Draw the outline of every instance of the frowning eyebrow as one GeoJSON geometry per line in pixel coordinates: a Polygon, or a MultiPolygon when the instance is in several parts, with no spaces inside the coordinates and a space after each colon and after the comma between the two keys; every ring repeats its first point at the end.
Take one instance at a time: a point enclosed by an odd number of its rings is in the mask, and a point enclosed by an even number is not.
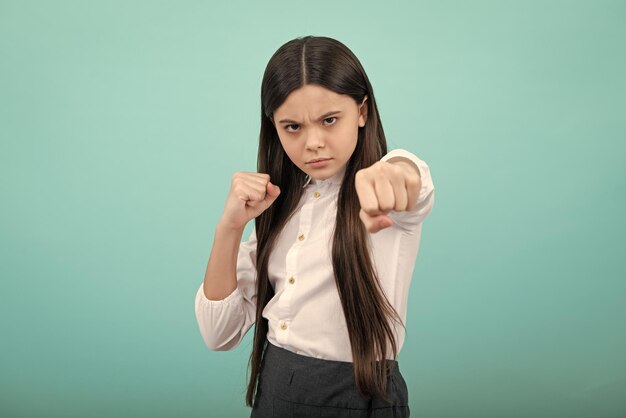
{"type": "MultiPolygon", "coordinates": [[[[341,111],[337,110],[333,111],[330,111],[319,117],[317,121],[321,121],[333,115],[341,113],[341,111]]],[[[289,119],[283,119],[278,122],[280,123],[289,123],[298,124],[299,122],[289,119]]]]}

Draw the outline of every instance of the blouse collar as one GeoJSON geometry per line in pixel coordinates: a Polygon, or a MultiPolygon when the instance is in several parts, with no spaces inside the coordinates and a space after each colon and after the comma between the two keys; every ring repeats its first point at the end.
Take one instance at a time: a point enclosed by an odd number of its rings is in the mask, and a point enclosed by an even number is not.
{"type": "Polygon", "coordinates": [[[341,185],[345,176],[347,162],[336,174],[329,178],[324,180],[319,180],[307,175],[305,183],[303,186],[303,188],[307,187],[309,184],[317,186],[323,186],[331,184],[336,185],[341,185]]]}

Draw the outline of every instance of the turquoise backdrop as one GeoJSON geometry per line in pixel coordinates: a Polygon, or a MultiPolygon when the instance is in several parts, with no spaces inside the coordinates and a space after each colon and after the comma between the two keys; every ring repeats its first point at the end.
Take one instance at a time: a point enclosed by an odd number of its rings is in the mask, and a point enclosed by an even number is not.
{"type": "Polygon", "coordinates": [[[359,57],[373,85],[390,148],[406,148],[429,163],[436,188],[436,204],[425,225],[410,294],[407,338],[399,360],[410,390],[411,417],[546,418],[626,417],[626,269],[625,265],[626,201],[626,1],[315,1],[231,2],[187,1],[0,1],[0,7],[0,417],[248,417],[243,401],[251,332],[233,352],[210,352],[202,341],[194,315],[194,295],[203,278],[217,220],[221,214],[233,172],[255,170],[260,113],[260,83],[265,66],[275,49],[292,38],[312,34],[338,38],[359,57]]]}

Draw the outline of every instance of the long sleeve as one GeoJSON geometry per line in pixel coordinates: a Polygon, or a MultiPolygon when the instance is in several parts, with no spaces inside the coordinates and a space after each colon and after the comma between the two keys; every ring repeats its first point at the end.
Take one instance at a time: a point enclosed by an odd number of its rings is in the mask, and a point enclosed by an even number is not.
{"type": "Polygon", "coordinates": [[[435,188],[432,179],[429,167],[426,162],[422,160],[412,153],[403,149],[396,149],[387,153],[380,161],[387,161],[393,158],[399,157],[408,159],[418,167],[421,178],[421,188],[417,199],[417,203],[413,210],[400,212],[390,211],[388,215],[397,225],[406,230],[412,230],[417,225],[424,221],[424,220],[432,210],[434,203],[434,192],[435,188]]]}
{"type": "Polygon", "coordinates": [[[195,313],[200,332],[208,348],[212,350],[221,351],[233,349],[240,343],[247,332],[255,322],[256,306],[256,257],[257,241],[256,232],[254,228],[247,242],[241,242],[238,253],[236,273],[237,279],[237,287],[232,293],[222,300],[211,300],[205,297],[202,282],[195,298],[195,313]]]}

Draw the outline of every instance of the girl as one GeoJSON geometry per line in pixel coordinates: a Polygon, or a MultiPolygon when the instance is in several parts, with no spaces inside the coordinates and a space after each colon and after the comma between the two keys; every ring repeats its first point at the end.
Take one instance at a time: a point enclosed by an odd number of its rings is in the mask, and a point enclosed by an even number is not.
{"type": "Polygon", "coordinates": [[[404,340],[408,291],[420,242],[422,223],[434,205],[434,188],[427,163],[405,150],[388,151],[371,84],[358,59],[345,45],[331,38],[307,36],[287,42],[273,54],[264,73],[261,92],[261,122],[257,172],[235,172],[222,216],[218,222],[203,284],[199,287],[195,301],[196,318],[205,343],[211,350],[230,350],[237,346],[255,323],[246,404],[252,407],[251,417],[409,417],[408,391],[396,359],[404,340]],[[254,217],[254,228],[247,242],[240,242],[246,223],[254,217]]]}

